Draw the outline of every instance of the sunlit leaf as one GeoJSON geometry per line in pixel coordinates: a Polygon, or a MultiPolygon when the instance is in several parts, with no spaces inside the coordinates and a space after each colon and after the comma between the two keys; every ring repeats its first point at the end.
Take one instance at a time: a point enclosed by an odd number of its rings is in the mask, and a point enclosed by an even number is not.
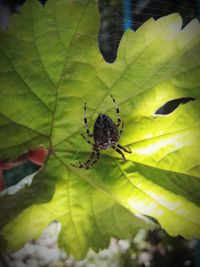
{"type": "Polygon", "coordinates": [[[68,252],[78,257],[83,257],[90,246],[97,249],[105,246],[111,236],[122,238],[131,237],[139,227],[146,227],[144,223],[132,214],[151,216],[157,220],[166,231],[172,235],[181,235],[187,238],[200,237],[200,216],[199,143],[200,137],[199,70],[200,60],[198,56],[200,45],[200,25],[195,19],[181,31],[181,19],[177,14],[168,16],[155,21],[151,19],[135,32],[130,30],[126,32],[120,44],[117,61],[113,64],[109,64],[104,61],[99,53],[97,44],[98,18],[96,3],[92,1],[57,1],[49,0],[44,8],[36,1],[28,0],[24,6],[21,16],[13,17],[9,31],[1,31],[0,38],[0,136],[2,141],[0,145],[0,158],[14,158],[31,148],[42,145],[50,149],[50,154],[42,171],[35,177],[31,186],[23,189],[14,195],[6,195],[1,198],[0,215],[1,233],[8,242],[8,246],[15,249],[20,247],[28,240],[37,237],[52,220],[59,220],[62,225],[61,243],[68,252]],[[113,150],[103,152],[100,160],[91,170],[77,169],[69,164],[87,160],[92,149],[79,135],[83,130],[83,104],[87,101],[89,126],[91,130],[98,112],[107,113],[115,120],[116,116],[110,94],[114,96],[119,105],[122,119],[126,125],[120,143],[125,146],[129,145],[133,153],[126,156],[128,160],[125,164],[113,150]],[[169,100],[191,96],[196,100],[180,106],[167,116],[154,116],[155,111],[169,100]]]}

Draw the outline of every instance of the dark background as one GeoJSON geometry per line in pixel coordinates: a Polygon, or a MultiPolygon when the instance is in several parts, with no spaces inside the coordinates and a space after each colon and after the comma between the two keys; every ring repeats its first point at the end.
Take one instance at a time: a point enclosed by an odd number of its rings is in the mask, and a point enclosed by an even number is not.
{"type": "Polygon", "coordinates": [[[119,42],[125,29],[130,28],[135,30],[143,24],[147,20],[152,17],[155,19],[174,13],[178,12],[182,16],[183,20],[183,27],[194,18],[199,18],[200,2],[199,0],[123,0],[99,0],[98,2],[99,8],[101,25],[99,33],[99,44],[100,50],[106,61],[111,63],[115,61],[116,57],[117,50],[119,42]]]}

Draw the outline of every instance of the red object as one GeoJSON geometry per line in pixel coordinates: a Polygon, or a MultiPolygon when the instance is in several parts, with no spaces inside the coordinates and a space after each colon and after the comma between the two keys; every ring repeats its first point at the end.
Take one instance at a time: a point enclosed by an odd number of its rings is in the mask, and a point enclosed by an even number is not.
{"type": "Polygon", "coordinates": [[[4,181],[3,176],[3,172],[0,168],[0,190],[1,192],[4,188],[4,181]]]}
{"type": "Polygon", "coordinates": [[[35,164],[41,166],[43,165],[47,156],[49,152],[46,148],[40,148],[42,147],[35,149],[23,154],[20,156],[15,160],[6,160],[0,161],[0,190],[1,192],[4,188],[4,183],[3,170],[6,170],[11,169],[19,165],[25,164],[28,160],[33,162],[35,164]]]}
{"type": "Polygon", "coordinates": [[[48,150],[44,148],[39,148],[36,150],[32,150],[28,152],[28,159],[34,163],[40,166],[42,166],[43,165],[48,154],[48,150]]]}

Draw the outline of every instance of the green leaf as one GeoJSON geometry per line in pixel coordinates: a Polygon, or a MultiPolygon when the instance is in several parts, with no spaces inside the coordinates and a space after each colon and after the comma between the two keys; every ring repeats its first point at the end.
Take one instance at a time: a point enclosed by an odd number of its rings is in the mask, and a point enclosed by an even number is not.
{"type": "Polygon", "coordinates": [[[31,186],[23,188],[14,195],[1,196],[0,217],[1,233],[8,242],[10,248],[17,249],[30,239],[36,238],[51,221],[56,219],[62,223],[61,243],[68,252],[79,258],[84,256],[90,246],[96,249],[104,248],[111,236],[122,238],[131,237],[139,227],[150,227],[132,214],[154,217],[166,231],[172,235],[181,235],[187,238],[200,237],[200,182],[199,163],[200,117],[199,88],[200,60],[198,56],[200,45],[200,25],[195,19],[181,31],[181,18],[176,13],[155,21],[151,19],[135,32],[129,30],[124,35],[120,45],[116,62],[110,65],[101,58],[97,45],[98,17],[96,4],[92,1],[57,1],[49,0],[45,8],[41,8],[38,2],[29,0],[25,5],[20,16],[13,17],[9,30],[0,32],[0,136],[2,141],[0,145],[0,158],[15,158],[21,153],[36,146],[43,145],[50,149],[50,154],[42,171],[34,178],[31,186]],[[110,94],[114,96],[119,104],[122,120],[126,123],[120,142],[123,146],[131,146],[132,154],[126,156],[128,160],[125,164],[113,150],[102,152],[100,161],[91,170],[77,169],[69,164],[87,160],[92,149],[79,135],[83,130],[83,104],[87,101],[89,126],[91,130],[98,112],[107,113],[114,119],[116,116],[110,94]],[[182,97],[196,97],[195,101],[180,106],[167,116],[154,116],[155,111],[168,101],[182,97]]]}

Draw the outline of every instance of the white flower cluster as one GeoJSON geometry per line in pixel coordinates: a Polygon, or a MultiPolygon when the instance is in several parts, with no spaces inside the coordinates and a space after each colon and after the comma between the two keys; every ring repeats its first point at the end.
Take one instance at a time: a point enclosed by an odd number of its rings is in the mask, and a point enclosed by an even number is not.
{"type": "Polygon", "coordinates": [[[112,238],[108,249],[101,250],[99,253],[95,253],[93,250],[89,250],[88,254],[84,260],[76,262],[73,258],[67,255],[64,250],[58,247],[58,237],[61,229],[61,225],[58,221],[54,221],[45,229],[40,238],[35,241],[31,241],[26,244],[23,248],[18,251],[14,253],[9,252],[3,254],[4,260],[7,266],[12,267],[77,267],[123,267],[123,254],[126,253],[130,246],[129,240],[117,240],[112,238]]]}

